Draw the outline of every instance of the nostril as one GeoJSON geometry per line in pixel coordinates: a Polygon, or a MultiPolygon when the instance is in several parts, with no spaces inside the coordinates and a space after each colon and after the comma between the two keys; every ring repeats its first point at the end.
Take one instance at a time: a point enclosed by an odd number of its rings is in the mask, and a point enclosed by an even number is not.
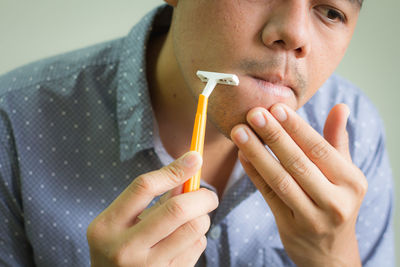
{"type": "Polygon", "coordinates": [[[306,57],[307,53],[308,55],[309,49],[309,48],[304,46],[302,47],[298,47],[300,48],[295,49],[295,54],[297,58],[302,58],[306,57]]]}

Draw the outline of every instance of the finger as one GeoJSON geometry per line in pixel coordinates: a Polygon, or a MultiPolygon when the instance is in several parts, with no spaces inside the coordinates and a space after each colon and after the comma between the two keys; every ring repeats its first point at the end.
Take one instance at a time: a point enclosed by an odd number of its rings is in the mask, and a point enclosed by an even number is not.
{"type": "Polygon", "coordinates": [[[162,195],[156,203],[150,207],[142,211],[137,217],[138,219],[143,220],[146,216],[152,212],[158,207],[169,199],[181,193],[182,192],[182,188],[183,187],[179,186],[175,188],[162,195]]]}
{"type": "Polygon", "coordinates": [[[247,120],[258,135],[277,157],[283,167],[295,180],[309,197],[319,206],[323,206],[327,200],[327,194],[321,194],[321,192],[330,192],[332,185],[315,165],[304,153],[277,121],[265,108],[255,108],[248,113],[247,120]]]}
{"type": "Polygon", "coordinates": [[[182,193],[183,185],[179,185],[161,196],[159,200],[152,206],[142,211],[137,217],[139,220],[143,220],[149,213],[153,211],[159,206],[164,203],[169,199],[177,195],[182,193]]]}
{"type": "Polygon", "coordinates": [[[170,266],[176,267],[191,266],[195,266],[195,265],[198,261],[201,255],[204,251],[206,249],[207,243],[207,237],[203,236],[195,242],[192,246],[188,247],[186,251],[182,254],[177,257],[172,261],[170,266]]]}
{"type": "Polygon", "coordinates": [[[150,257],[155,257],[162,262],[169,262],[180,255],[187,253],[187,249],[197,242],[201,237],[205,235],[208,230],[210,226],[210,217],[207,215],[203,215],[188,222],[181,226],[174,232],[169,236],[158,243],[151,249],[150,253],[150,257]]]}
{"type": "Polygon", "coordinates": [[[289,215],[290,211],[286,205],[277,195],[259,174],[248,159],[244,155],[239,149],[238,157],[245,171],[251,180],[258,189],[269,206],[271,210],[277,217],[281,217],[281,214],[287,216],[289,215]]]}
{"type": "Polygon", "coordinates": [[[275,104],[271,109],[272,115],[279,121],[282,126],[309,158],[333,184],[347,184],[352,182],[350,177],[358,177],[359,175],[352,165],[349,165],[349,161],[346,159],[315,130],[290,108],[283,104],[275,104]]]}
{"type": "Polygon", "coordinates": [[[244,125],[236,125],[231,132],[231,137],[234,142],[257,171],[258,173],[263,179],[279,197],[290,209],[294,211],[305,212],[310,210],[314,205],[312,202],[296,182],[284,169],[280,164],[267,150],[258,138],[248,126],[244,125]]]}
{"type": "Polygon", "coordinates": [[[131,229],[127,235],[127,238],[132,238],[132,240],[140,241],[141,246],[152,247],[161,240],[167,237],[182,225],[196,218],[209,213],[215,209],[218,205],[218,198],[215,193],[207,189],[201,188],[199,190],[185,194],[178,195],[170,199],[148,215],[131,229]]]}
{"type": "Polygon", "coordinates": [[[336,104],[331,110],[326,120],[323,132],[324,134],[324,138],[343,156],[351,162],[351,157],[349,149],[349,141],[348,134],[346,128],[347,122],[350,112],[348,106],[344,104],[336,104]]]}
{"type": "Polygon", "coordinates": [[[169,165],[164,167],[159,170],[150,172],[142,175],[136,178],[118,197],[106,210],[104,215],[119,224],[131,224],[138,215],[146,208],[153,198],[164,193],[169,190],[174,188],[182,184],[197,172],[201,166],[202,162],[201,156],[198,152],[192,151],[187,153],[169,165]]]}

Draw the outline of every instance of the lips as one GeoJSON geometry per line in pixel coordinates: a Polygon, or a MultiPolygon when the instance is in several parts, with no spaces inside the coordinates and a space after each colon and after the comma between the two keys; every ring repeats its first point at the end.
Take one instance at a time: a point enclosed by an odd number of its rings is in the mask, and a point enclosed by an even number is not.
{"type": "Polygon", "coordinates": [[[251,79],[254,86],[266,93],[272,96],[274,96],[280,98],[289,98],[294,96],[294,92],[292,88],[288,85],[287,86],[283,80],[278,76],[270,76],[266,78],[260,78],[256,76],[250,76],[251,79]]]}

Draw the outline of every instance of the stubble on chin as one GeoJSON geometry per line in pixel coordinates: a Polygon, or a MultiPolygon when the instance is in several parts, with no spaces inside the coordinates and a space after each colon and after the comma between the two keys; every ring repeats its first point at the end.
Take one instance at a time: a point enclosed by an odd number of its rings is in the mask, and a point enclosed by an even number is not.
{"type": "MultiPolygon", "coordinates": [[[[210,97],[209,101],[208,112],[208,119],[217,130],[221,133],[227,138],[230,139],[230,134],[233,127],[239,124],[246,124],[246,118],[247,112],[253,107],[240,106],[240,102],[236,100],[236,93],[230,93],[226,95],[222,92],[220,92],[210,97]]],[[[218,90],[218,88],[215,89],[218,90]]]]}

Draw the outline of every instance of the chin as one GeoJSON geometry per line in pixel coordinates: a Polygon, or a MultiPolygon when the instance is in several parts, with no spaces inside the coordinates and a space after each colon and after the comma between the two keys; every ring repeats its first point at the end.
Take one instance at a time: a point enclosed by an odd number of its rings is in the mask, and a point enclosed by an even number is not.
{"type": "Polygon", "coordinates": [[[227,89],[224,93],[221,89],[220,91],[214,92],[212,97],[210,97],[208,109],[208,117],[210,121],[219,132],[229,139],[231,131],[238,124],[248,124],[246,118],[248,112],[252,109],[258,107],[264,108],[268,110],[273,105],[277,103],[283,103],[293,109],[297,109],[298,100],[294,97],[286,98],[282,99],[269,97],[265,94],[256,94],[250,95],[250,93],[246,94],[240,94],[230,93],[227,89]]]}
{"type": "Polygon", "coordinates": [[[239,124],[247,124],[246,119],[247,112],[252,108],[248,107],[238,107],[235,109],[231,107],[224,107],[220,105],[213,105],[212,100],[208,109],[208,118],[215,128],[227,138],[230,139],[230,134],[233,127],[239,124]]]}

